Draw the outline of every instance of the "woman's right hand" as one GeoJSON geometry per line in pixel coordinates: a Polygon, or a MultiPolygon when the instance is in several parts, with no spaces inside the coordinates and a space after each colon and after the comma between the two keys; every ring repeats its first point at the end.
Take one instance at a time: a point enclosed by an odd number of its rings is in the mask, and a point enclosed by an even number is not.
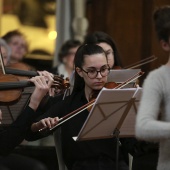
{"type": "Polygon", "coordinates": [[[49,128],[50,129],[56,125],[58,124],[59,120],[59,118],[57,117],[53,118],[49,117],[47,118],[45,118],[43,119],[38,122],[32,124],[31,129],[33,132],[36,132],[40,130],[40,129],[44,129],[49,128]]]}

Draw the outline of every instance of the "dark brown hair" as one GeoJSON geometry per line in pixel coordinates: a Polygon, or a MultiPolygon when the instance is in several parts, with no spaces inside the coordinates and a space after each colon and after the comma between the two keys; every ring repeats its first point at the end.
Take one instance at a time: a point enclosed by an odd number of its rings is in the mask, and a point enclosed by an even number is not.
{"type": "Polygon", "coordinates": [[[108,44],[109,45],[110,45],[113,50],[114,54],[114,62],[115,60],[114,66],[120,66],[122,65],[121,62],[118,50],[116,46],[116,44],[112,38],[107,34],[103,32],[99,31],[97,31],[93,33],[86,36],[85,39],[84,43],[87,44],[85,43],[90,44],[94,44],[103,43],[103,42],[108,44]]]}
{"type": "Polygon", "coordinates": [[[78,40],[67,40],[62,46],[59,52],[58,58],[59,56],[59,60],[62,64],[63,60],[63,58],[67,56],[69,52],[70,49],[72,48],[79,47],[81,44],[82,43],[78,40]]]}
{"type": "Polygon", "coordinates": [[[95,44],[83,44],[85,45],[81,45],[78,49],[75,55],[74,61],[75,69],[75,80],[74,85],[73,92],[77,92],[82,90],[84,88],[85,84],[84,79],[81,77],[79,75],[76,70],[76,67],[82,68],[82,67],[84,63],[84,58],[88,55],[99,54],[103,53],[105,55],[106,59],[107,59],[105,51],[99,46],[95,44]]]}
{"type": "MultiPolygon", "coordinates": [[[[12,38],[12,37],[16,36],[20,36],[24,38],[25,39],[26,39],[24,34],[22,33],[18,30],[14,30],[7,32],[3,37],[2,35],[2,39],[4,39],[7,43],[8,44],[9,44],[12,38]]],[[[26,42],[26,50],[28,53],[28,45],[26,42]]]]}
{"type": "Polygon", "coordinates": [[[167,42],[168,42],[170,35],[170,6],[164,6],[157,8],[154,12],[153,16],[155,28],[157,35],[159,40],[163,40],[167,42]]]}

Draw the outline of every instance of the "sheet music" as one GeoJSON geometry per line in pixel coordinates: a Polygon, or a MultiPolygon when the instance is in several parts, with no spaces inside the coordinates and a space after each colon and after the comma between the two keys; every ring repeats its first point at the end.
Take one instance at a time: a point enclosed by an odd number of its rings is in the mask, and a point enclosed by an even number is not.
{"type": "MultiPolygon", "coordinates": [[[[110,70],[110,73],[109,73],[107,81],[109,82],[113,82],[120,83],[124,82],[135,75],[136,74],[142,70],[138,69],[122,69],[120,70],[110,70]]],[[[125,86],[124,88],[132,88],[136,80],[134,80],[134,81],[125,86]]]]}
{"type": "Polygon", "coordinates": [[[141,94],[141,88],[137,89],[135,88],[121,89],[104,89],[106,88],[102,89],[98,96],[94,105],[80,132],[79,132],[77,140],[88,140],[92,139],[109,138],[113,137],[113,132],[115,128],[117,128],[118,123],[124,114],[127,108],[129,107],[128,113],[120,129],[120,136],[122,137],[133,136],[134,134],[135,117],[141,94]],[[135,99],[132,99],[132,97],[136,91],[137,90],[139,91],[136,94],[135,99]],[[132,105],[133,101],[135,103],[132,105]]]}

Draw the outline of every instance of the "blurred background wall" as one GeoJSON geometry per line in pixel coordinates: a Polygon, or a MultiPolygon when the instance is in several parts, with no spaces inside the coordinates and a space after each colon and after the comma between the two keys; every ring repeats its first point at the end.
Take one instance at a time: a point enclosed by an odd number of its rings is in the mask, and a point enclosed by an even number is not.
{"type": "Polygon", "coordinates": [[[130,64],[150,56],[153,54],[159,58],[155,61],[142,67],[145,71],[153,69],[165,63],[167,55],[162,51],[157,40],[154,30],[152,19],[153,10],[157,7],[164,5],[170,5],[170,0],[89,0],[87,4],[86,12],[89,23],[89,27],[88,32],[92,32],[96,30],[100,30],[105,32],[112,36],[116,42],[118,46],[121,56],[123,66],[126,66],[130,64]]]}
{"type": "MultiPolygon", "coordinates": [[[[57,55],[57,51],[61,45],[66,39],[75,37],[83,41],[85,34],[94,32],[95,31],[103,31],[109,34],[116,42],[120,52],[123,65],[123,67],[155,54],[158,58],[155,62],[142,66],[142,69],[149,71],[165,63],[166,59],[166,54],[161,50],[154,31],[152,19],[152,14],[154,9],[159,6],[170,4],[170,0],[3,0],[1,6],[0,29],[0,35],[4,34],[8,31],[14,29],[19,29],[25,33],[29,42],[30,52],[26,59],[46,61],[43,67],[48,69],[54,65],[58,64],[57,55]],[[69,16],[69,22],[67,21],[67,25],[64,25],[69,16]],[[63,6],[67,4],[67,8],[63,6]],[[68,37],[68,30],[70,35],[68,37]]],[[[37,64],[38,67],[41,64],[37,64]]]]}

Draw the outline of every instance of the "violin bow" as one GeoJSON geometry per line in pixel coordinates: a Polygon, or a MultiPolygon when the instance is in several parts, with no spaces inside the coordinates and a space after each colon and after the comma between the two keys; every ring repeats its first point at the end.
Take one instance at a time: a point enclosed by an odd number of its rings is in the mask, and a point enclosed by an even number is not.
{"type": "Polygon", "coordinates": [[[124,69],[133,69],[146,64],[156,60],[158,58],[154,56],[156,55],[153,55],[149,57],[135,63],[128,66],[124,67],[124,69]]]}
{"type": "Polygon", "coordinates": [[[2,56],[1,45],[0,46],[0,64],[3,74],[6,74],[5,70],[4,63],[2,56]]]}
{"type": "MultiPolygon", "coordinates": [[[[58,124],[53,127],[49,129],[46,127],[43,128],[38,131],[41,132],[48,129],[49,130],[51,131],[56,129],[56,128],[60,126],[64,123],[80,113],[90,107],[93,106],[96,100],[97,99],[95,99],[91,101],[77,109],[66,115],[59,119],[59,120],[58,124]]],[[[132,82],[140,77],[145,73],[141,71],[139,72],[127,80],[116,87],[112,89],[120,89],[124,87],[126,85],[132,82]]]]}

